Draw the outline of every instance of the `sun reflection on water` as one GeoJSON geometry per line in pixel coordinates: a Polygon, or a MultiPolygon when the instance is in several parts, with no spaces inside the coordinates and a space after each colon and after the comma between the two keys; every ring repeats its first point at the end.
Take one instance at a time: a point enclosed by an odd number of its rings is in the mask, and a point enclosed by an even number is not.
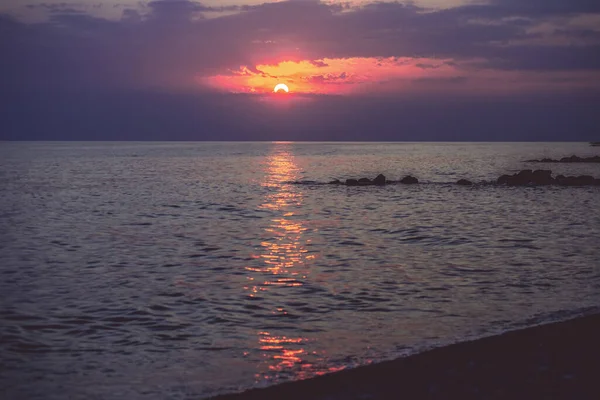
{"type": "Polygon", "coordinates": [[[253,256],[262,260],[262,265],[258,267],[247,267],[248,271],[259,273],[263,281],[261,285],[264,290],[269,286],[302,286],[307,274],[305,262],[313,258],[305,247],[310,241],[303,239],[303,234],[306,230],[302,220],[296,218],[297,211],[302,205],[302,193],[295,187],[285,183],[298,178],[300,171],[296,165],[288,144],[277,143],[275,152],[268,158],[265,171],[265,179],[263,186],[269,190],[264,202],[261,208],[273,211],[275,216],[264,230],[266,234],[265,239],[260,244],[260,252],[253,256]]]}
{"type": "MultiPolygon", "coordinates": [[[[248,280],[251,284],[245,287],[251,298],[268,295],[277,296],[276,301],[279,306],[270,306],[272,314],[282,318],[289,317],[289,312],[283,304],[291,297],[298,295],[297,290],[304,286],[310,270],[307,264],[314,258],[305,247],[311,242],[303,236],[306,228],[299,212],[303,202],[302,192],[295,186],[286,183],[299,179],[301,171],[296,164],[291,149],[292,145],[288,143],[276,143],[273,152],[267,159],[265,166],[265,179],[262,185],[266,191],[265,200],[261,208],[273,212],[273,217],[264,229],[265,234],[254,257],[259,262],[246,268],[249,274],[248,280]]],[[[313,367],[310,361],[312,355],[307,354],[305,344],[311,340],[291,333],[289,328],[283,328],[257,332],[259,349],[265,362],[256,376],[257,381],[270,380],[283,374],[299,379],[309,376],[304,373],[313,367]]]]}

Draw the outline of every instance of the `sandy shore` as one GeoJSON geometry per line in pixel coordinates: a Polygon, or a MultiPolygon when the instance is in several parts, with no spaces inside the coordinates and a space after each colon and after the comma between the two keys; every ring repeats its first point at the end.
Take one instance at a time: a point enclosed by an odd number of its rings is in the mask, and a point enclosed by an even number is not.
{"type": "Polygon", "coordinates": [[[370,399],[581,399],[600,399],[600,315],[592,315],[571,320],[510,332],[504,334],[436,349],[404,358],[336,373],[303,381],[287,383],[263,389],[255,389],[239,394],[215,397],[216,400],[285,399],[327,400],[370,399]]]}

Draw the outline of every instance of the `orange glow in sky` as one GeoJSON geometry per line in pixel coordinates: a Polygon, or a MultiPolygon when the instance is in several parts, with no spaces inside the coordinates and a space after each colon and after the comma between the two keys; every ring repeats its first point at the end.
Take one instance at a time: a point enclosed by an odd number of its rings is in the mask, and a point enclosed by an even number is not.
{"type": "Polygon", "coordinates": [[[231,93],[244,93],[265,94],[272,93],[275,85],[284,84],[289,87],[290,94],[317,94],[340,95],[363,93],[385,94],[389,93],[412,94],[446,91],[472,93],[476,92],[487,93],[491,91],[498,94],[519,91],[557,89],[563,85],[567,89],[588,85],[595,75],[585,71],[580,72],[566,71],[531,72],[489,69],[482,66],[484,60],[478,59],[456,61],[449,59],[397,57],[380,58],[368,57],[312,60],[284,61],[274,64],[259,64],[254,67],[242,66],[235,70],[205,78],[198,78],[198,82],[213,89],[231,93]],[[547,85],[550,79],[556,83],[551,86],[547,85]],[[566,83],[560,84],[566,78],[570,78],[566,83]]]}
{"type": "Polygon", "coordinates": [[[289,86],[290,92],[297,93],[324,94],[344,94],[366,90],[373,86],[380,86],[385,91],[386,85],[392,85],[403,80],[417,79],[430,76],[450,78],[458,73],[450,60],[415,58],[347,58],[293,61],[283,61],[276,64],[259,64],[254,67],[242,66],[237,70],[231,70],[226,74],[215,75],[205,79],[204,83],[214,88],[237,93],[270,93],[277,84],[284,84],[289,86]]]}

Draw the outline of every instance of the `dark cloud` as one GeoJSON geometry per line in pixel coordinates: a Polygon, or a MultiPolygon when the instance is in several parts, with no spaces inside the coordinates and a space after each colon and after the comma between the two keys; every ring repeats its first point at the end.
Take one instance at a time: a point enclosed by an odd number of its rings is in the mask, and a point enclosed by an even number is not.
{"type": "Polygon", "coordinates": [[[309,140],[418,140],[449,141],[460,140],[485,141],[558,140],[589,141],[597,139],[598,113],[600,106],[600,96],[576,95],[548,98],[541,96],[523,96],[519,98],[454,98],[450,101],[440,98],[312,96],[292,107],[283,107],[258,101],[251,95],[214,95],[170,94],[158,92],[107,92],[84,93],[72,91],[60,93],[36,92],[12,93],[10,101],[0,101],[3,112],[0,133],[0,140],[309,140]]]}
{"type": "Polygon", "coordinates": [[[453,84],[460,84],[468,82],[468,77],[464,76],[454,76],[452,77],[429,77],[419,78],[412,80],[413,83],[430,84],[448,83],[453,84]]]}
{"type": "Polygon", "coordinates": [[[535,46],[531,45],[513,46],[499,48],[492,51],[486,51],[489,58],[484,64],[486,67],[504,69],[526,71],[562,71],[589,70],[600,71],[600,57],[596,56],[600,53],[600,44],[584,47],[570,46],[535,46]]]}
{"type": "Polygon", "coordinates": [[[560,14],[591,13],[596,13],[600,12],[600,3],[596,0],[492,0],[491,4],[499,7],[504,10],[508,10],[512,13],[518,13],[524,15],[528,15],[539,16],[545,14],[560,14]]]}
{"type": "Polygon", "coordinates": [[[415,66],[422,69],[437,69],[441,67],[443,65],[439,64],[434,64],[420,63],[416,63],[415,66]]]}
{"type": "Polygon", "coordinates": [[[320,67],[325,67],[329,66],[326,62],[319,60],[311,60],[310,63],[315,66],[320,67]]]}
{"type": "Polygon", "coordinates": [[[331,83],[335,82],[344,81],[348,78],[347,72],[343,72],[339,74],[333,74],[319,75],[311,76],[309,80],[312,82],[320,83],[324,83],[326,82],[331,83]]]}
{"type": "MultiPolygon", "coordinates": [[[[84,5],[80,3],[76,2],[64,2],[60,3],[50,3],[28,4],[24,6],[28,9],[41,9],[46,10],[50,12],[60,13],[62,12],[67,13],[76,11],[79,12],[84,5]]],[[[97,9],[103,7],[102,3],[98,3],[94,4],[87,4],[86,7],[97,9]]]]}
{"type": "MultiPolygon", "coordinates": [[[[568,69],[596,69],[599,63],[592,57],[599,43],[598,31],[558,29],[554,35],[582,41],[583,46],[569,47],[547,44],[517,46],[508,44],[533,38],[537,35],[526,31],[545,18],[547,10],[573,12],[596,10],[595,2],[579,1],[572,2],[553,0],[547,9],[541,1],[527,2],[527,7],[514,0],[496,0],[490,5],[466,6],[433,12],[397,3],[375,3],[353,11],[340,12],[343,7],[326,5],[317,1],[291,1],[244,7],[207,7],[199,3],[182,0],[152,1],[145,16],[128,9],[120,21],[110,21],[79,13],[65,12],[53,13],[48,22],[36,24],[21,23],[6,17],[0,19],[0,30],[7,32],[0,40],[0,53],[7,62],[0,66],[2,84],[73,85],[185,87],[193,84],[194,77],[223,69],[255,64],[284,54],[313,59],[328,57],[370,57],[413,56],[463,59],[482,58],[490,60],[490,66],[547,70],[568,69]],[[205,13],[224,9],[240,11],[234,15],[210,19],[203,18],[205,13]],[[502,19],[519,15],[528,19],[502,19]]],[[[67,3],[55,7],[71,6],[67,3]]]]}

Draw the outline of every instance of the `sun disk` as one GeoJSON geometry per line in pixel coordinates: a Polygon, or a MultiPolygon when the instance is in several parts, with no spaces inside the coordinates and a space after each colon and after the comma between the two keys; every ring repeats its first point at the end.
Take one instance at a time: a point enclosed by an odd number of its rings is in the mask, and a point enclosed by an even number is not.
{"type": "Polygon", "coordinates": [[[282,90],[287,93],[289,93],[289,89],[287,85],[282,83],[276,85],[273,91],[275,92],[273,93],[277,93],[282,90]]]}

